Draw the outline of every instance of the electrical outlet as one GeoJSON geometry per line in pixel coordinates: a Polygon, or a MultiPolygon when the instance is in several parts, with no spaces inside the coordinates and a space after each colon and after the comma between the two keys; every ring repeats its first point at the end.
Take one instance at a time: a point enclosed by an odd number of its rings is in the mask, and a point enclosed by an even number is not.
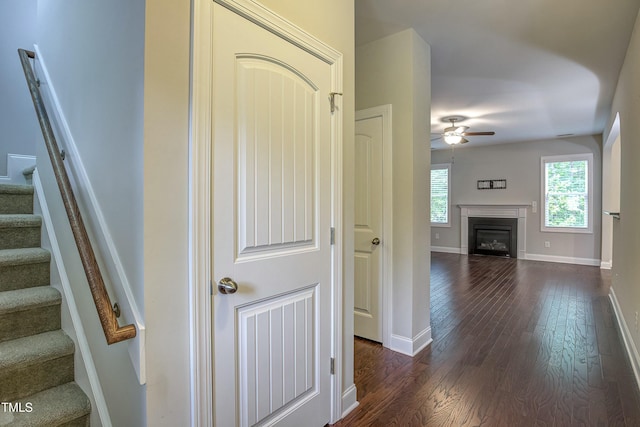
{"type": "Polygon", "coordinates": [[[550,241],[545,241],[544,244],[545,248],[550,248],[551,246],[550,241]]]}
{"type": "Polygon", "coordinates": [[[435,233],[435,239],[438,240],[440,238],[439,233],[435,233]]]}
{"type": "Polygon", "coordinates": [[[536,201],[532,201],[532,205],[531,203],[532,209],[532,213],[537,213],[537,203],[536,201]]]}

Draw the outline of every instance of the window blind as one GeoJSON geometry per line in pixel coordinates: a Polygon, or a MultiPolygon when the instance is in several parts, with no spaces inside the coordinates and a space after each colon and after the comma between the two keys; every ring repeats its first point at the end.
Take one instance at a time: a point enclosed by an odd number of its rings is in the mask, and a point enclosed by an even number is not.
{"type": "Polygon", "coordinates": [[[545,227],[551,227],[588,228],[588,217],[589,195],[588,181],[589,173],[587,160],[578,160],[577,161],[545,162],[545,227]]]}
{"type": "Polygon", "coordinates": [[[448,223],[448,212],[449,202],[448,198],[449,192],[449,168],[445,168],[441,169],[431,169],[431,223],[448,223]]]}

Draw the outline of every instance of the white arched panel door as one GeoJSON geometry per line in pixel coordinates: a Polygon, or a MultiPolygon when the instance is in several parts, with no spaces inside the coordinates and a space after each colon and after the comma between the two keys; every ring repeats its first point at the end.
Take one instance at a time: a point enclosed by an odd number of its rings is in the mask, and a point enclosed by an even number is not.
{"type": "Polygon", "coordinates": [[[309,52],[222,6],[213,5],[213,207],[213,275],[214,285],[212,325],[214,338],[214,413],[216,425],[223,427],[259,425],[322,426],[330,421],[331,414],[332,248],[331,244],[332,208],[331,112],[327,98],[331,90],[331,66],[309,52]]]}

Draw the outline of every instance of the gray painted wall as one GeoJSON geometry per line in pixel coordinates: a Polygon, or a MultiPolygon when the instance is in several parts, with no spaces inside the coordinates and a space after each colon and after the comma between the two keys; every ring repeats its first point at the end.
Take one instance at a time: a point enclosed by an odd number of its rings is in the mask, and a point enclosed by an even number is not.
{"type": "MultiPolygon", "coordinates": [[[[638,186],[640,182],[640,122],[638,118],[640,114],[640,86],[637,79],[640,74],[640,16],[639,14],[620,75],[608,127],[613,123],[616,112],[620,113],[620,155],[621,159],[620,202],[621,219],[613,221],[613,250],[612,285],[621,308],[624,321],[631,335],[632,343],[637,355],[640,348],[640,330],[635,319],[635,313],[640,312],[640,262],[638,262],[640,251],[640,193],[638,186]]],[[[640,359],[635,361],[640,365],[640,359]]],[[[607,132],[605,139],[609,138],[607,132]]]]}
{"type": "Polygon", "coordinates": [[[35,18],[37,0],[1,0],[0,5],[0,95],[0,168],[0,176],[7,176],[7,154],[35,155],[36,142],[40,140],[38,123],[31,100],[17,52],[17,48],[32,49],[36,38],[36,22],[35,18]]]}
{"type": "MultiPolygon", "coordinates": [[[[537,204],[537,212],[533,213],[530,207],[527,213],[526,253],[539,255],[600,260],[601,222],[601,181],[602,145],[600,136],[584,136],[561,139],[527,142],[523,143],[474,147],[472,141],[466,145],[456,148],[452,168],[451,206],[452,224],[450,228],[431,226],[431,245],[437,247],[460,248],[460,210],[457,204],[531,204],[534,200],[537,204]],[[594,225],[592,234],[545,232],[541,232],[541,156],[548,156],[581,153],[594,153],[594,198],[593,213],[594,225]],[[507,190],[477,190],[477,179],[507,179],[507,190]],[[544,247],[545,241],[550,242],[551,248],[544,247]],[[440,239],[435,239],[438,232],[440,239]]],[[[432,164],[447,163],[452,162],[452,150],[438,150],[432,152],[432,164]]]]}
{"type": "MultiPolygon", "coordinates": [[[[67,122],[71,139],[75,142],[79,158],[68,157],[66,161],[74,171],[82,163],[88,176],[88,182],[81,181],[76,188],[81,210],[86,211],[88,205],[87,186],[91,186],[98,202],[99,209],[123,266],[124,271],[140,309],[144,303],[142,194],[143,190],[143,85],[145,6],[144,0],[121,0],[105,2],[70,0],[38,0],[36,43],[41,54],[39,59],[48,69],[51,86],[57,94],[60,109],[67,122]]],[[[61,248],[66,257],[65,262],[75,288],[74,293],[83,321],[113,425],[146,425],[145,387],[139,385],[125,343],[107,346],[77,258],[77,252],[68,232],[64,214],[58,209],[53,219],[61,222],[54,227],[61,236],[61,248]]],[[[38,168],[48,197],[55,194],[48,158],[38,155],[38,168]]],[[[95,222],[85,216],[90,230],[97,228],[95,222]]],[[[71,142],[58,134],[62,147],[71,142]]],[[[39,154],[44,154],[44,149],[39,147],[39,154]]]]}
{"type": "Polygon", "coordinates": [[[430,47],[414,30],[409,29],[361,46],[356,47],[356,111],[386,104],[392,104],[393,186],[393,320],[392,333],[409,339],[429,327],[429,293],[430,261],[427,242],[429,230],[428,178],[429,152],[425,144],[430,114],[430,47]]]}
{"type": "Polygon", "coordinates": [[[37,43],[50,75],[79,153],[80,160],[84,166],[129,280],[134,285],[133,292],[139,306],[143,310],[142,225],[142,178],[144,17],[145,5],[144,0],[99,2],[52,0],[38,0],[38,17],[37,43]]]}

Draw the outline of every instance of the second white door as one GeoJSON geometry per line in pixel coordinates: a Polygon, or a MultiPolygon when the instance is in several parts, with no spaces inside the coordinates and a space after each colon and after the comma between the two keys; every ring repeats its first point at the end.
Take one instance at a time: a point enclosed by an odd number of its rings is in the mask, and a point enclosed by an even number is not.
{"type": "Polygon", "coordinates": [[[383,206],[383,118],[378,116],[356,120],[355,151],[355,216],[354,303],[354,335],[382,343],[382,248],[384,241],[382,234],[383,206]]]}

